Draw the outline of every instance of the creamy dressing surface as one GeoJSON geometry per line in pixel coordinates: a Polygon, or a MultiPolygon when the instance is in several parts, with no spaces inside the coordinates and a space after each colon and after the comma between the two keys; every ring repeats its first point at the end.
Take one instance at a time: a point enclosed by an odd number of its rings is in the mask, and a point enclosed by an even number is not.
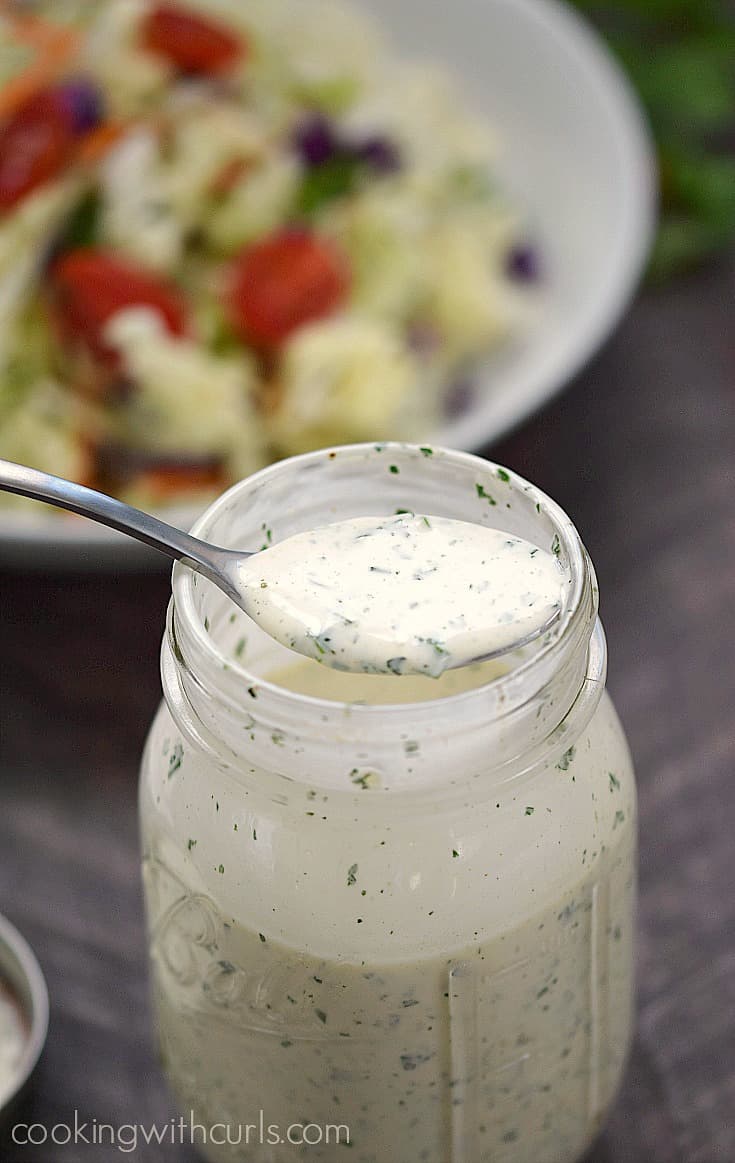
{"type": "Polygon", "coordinates": [[[346,520],[292,536],[244,561],[239,579],[247,611],[261,628],[282,644],[337,670],[374,673],[439,675],[449,669],[509,650],[548,627],[561,609],[565,577],[557,557],[522,538],[485,526],[441,517],[403,513],[387,517],[363,517],[346,520]]]}
{"type": "Polygon", "coordinates": [[[27,1041],[27,1034],[19,1004],[14,996],[0,980],[0,1103],[13,1087],[27,1041]]]}

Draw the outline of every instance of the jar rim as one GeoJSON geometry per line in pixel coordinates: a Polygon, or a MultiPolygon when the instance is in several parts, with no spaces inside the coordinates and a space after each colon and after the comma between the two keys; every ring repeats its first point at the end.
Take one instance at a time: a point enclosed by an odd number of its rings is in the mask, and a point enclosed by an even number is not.
{"type": "Polygon", "coordinates": [[[503,481],[515,495],[526,497],[553,532],[552,546],[562,562],[569,581],[560,617],[539,646],[507,673],[501,674],[476,687],[458,693],[438,696],[421,702],[379,704],[345,703],[289,690],[251,671],[244,663],[225,655],[205,626],[196,603],[197,575],[178,562],[173,568],[173,617],[169,619],[169,645],[182,650],[187,659],[194,655],[203,685],[226,697],[227,678],[242,690],[257,686],[258,697],[270,702],[274,711],[292,711],[314,716],[323,729],[324,717],[349,705],[352,724],[358,729],[373,729],[392,721],[409,721],[419,727],[439,714],[477,706],[487,718],[490,698],[500,707],[511,709],[516,700],[509,698],[509,687],[535,689],[557,670],[577,642],[589,641],[597,614],[597,587],[593,568],[574,523],[557,503],[514,471],[469,453],[400,442],[386,442],[336,446],[274,463],[229,488],[203,513],[192,528],[193,534],[209,540],[219,518],[241,502],[243,495],[268,488],[272,481],[297,466],[304,471],[337,458],[373,460],[378,452],[389,454],[391,459],[420,459],[428,464],[448,464],[471,474],[480,483],[503,481]]]}

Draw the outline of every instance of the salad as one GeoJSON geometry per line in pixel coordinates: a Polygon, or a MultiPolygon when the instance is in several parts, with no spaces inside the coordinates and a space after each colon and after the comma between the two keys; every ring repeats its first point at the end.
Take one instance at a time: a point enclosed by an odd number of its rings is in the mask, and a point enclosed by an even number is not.
{"type": "Polygon", "coordinates": [[[493,137],[463,106],[443,70],[397,58],[367,16],[340,0],[219,0],[70,2],[11,5],[0,12],[0,456],[73,478],[145,506],[202,498],[281,456],[332,443],[414,435],[438,422],[469,362],[505,341],[523,322],[537,259],[520,237],[518,218],[492,182],[493,137]]]}

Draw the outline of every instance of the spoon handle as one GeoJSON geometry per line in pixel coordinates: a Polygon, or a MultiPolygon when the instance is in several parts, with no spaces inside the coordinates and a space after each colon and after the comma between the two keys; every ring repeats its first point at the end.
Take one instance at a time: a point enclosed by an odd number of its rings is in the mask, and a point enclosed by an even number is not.
{"type": "Polygon", "coordinates": [[[210,545],[171,525],[105,494],[62,478],[22,465],[0,459],[0,489],[41,501],[79,514],[124,533],[177,560],[209,578],[233,598],[236,593],[223,567],[230,552],[210,545]]]}

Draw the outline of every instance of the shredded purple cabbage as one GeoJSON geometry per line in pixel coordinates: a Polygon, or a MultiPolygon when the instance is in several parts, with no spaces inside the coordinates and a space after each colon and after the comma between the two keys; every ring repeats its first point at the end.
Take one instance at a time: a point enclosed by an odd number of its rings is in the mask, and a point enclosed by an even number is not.
{"type": "Polygon", "coordinates": [[[317,168],[331,161],[339,159],[344,161],[363,164],[378,174],[390,174],[401,168],[400,154],[395,144],[383,136],[377,135],[358,141],[352,141],[341,137],[333,123],[322,113],[311,115],[297,126],[293,136],[293,145],[305,167],[309,169],[317,168]]]}
{"type": "Polygon", "coordinates": [[[327,118],[320,114],[316,114],[300,124],[295,131],[293,141],[296,150],[305,166],[312,168],[322,165],[333,158],[341,150],[334,128],[327,118]]]}
{"type": "Polygon", "coordinates": [[[437,328],[428,322],[415,320],[408,324],[406,335],[406,341],[410,349],[420,358],[430,358],[441,346],[442,340],[437,328]]]}
{"type": "Polygon", "coordinates": [[[388,139],[382,136],[376,135],[353,147],[354,154],[360,160],[364,162],[378,174],[391,174],[400,170],[402,164],[400,154],[396,145],[388,139]]]}
{"type": "Polygon", "coordinates": [[[82,78],[76,78],[59,85],[55,90],[59,99],[71,117],[74,131],[79,134],[86,133],[99,125],[103,118],[103,103],[100,91],[90,82],[82,78]]]}
{"type": "Polygon", "coordinates": [[[444,397],[443,406],[444,415],[449,419],[457,418],[469,411],[473,404],[476,396],[476,384],[465,375],[450,384],[444,397]]]}
{"type": "Polygon", "coordinates": [[[529,244],[519,244],[510,251],[506,260],[506,272],[509,277],[519,282],[534,283],[538,281],[541,276],[541,267],[537,249],[529,244]]]}

